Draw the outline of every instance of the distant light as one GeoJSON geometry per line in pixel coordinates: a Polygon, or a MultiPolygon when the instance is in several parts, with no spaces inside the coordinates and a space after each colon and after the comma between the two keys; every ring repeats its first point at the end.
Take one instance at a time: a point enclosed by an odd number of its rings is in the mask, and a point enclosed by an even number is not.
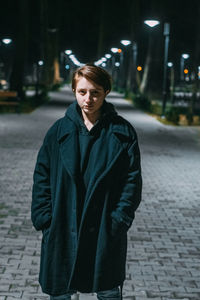
{"type": "Polygon", "coordinates": [[[44,63],[41,59],[39,62],[38,60],[38,65],[42,66],[44,63]]]}
{"type": "Polygon", "coordinates": [[[101,60],[104,62],[108,60],[104,57],[101,58],[101,60]]]}
{"type": "Polygon", "coordinates": [[[115,62],[115,66],[118,67],[120,66],[120,63],[119,62],[115,62]]]}
{"type": "Polygon", "coordinates": [[[185,59],[187,59],[191,56],[188,54],[182,54],[182,57],[185,59]]]}
{"type": "Polygon", "coordinates": [[[77,59],[74,54],[70,54],[72,55],[69,55],[69,57],[76,66],[82,66],[85,64],[80,63],[77,59]]]}
{"type": "Polygon", "coordinates": [[[131,44],[131,41],[129,40],[122,40],[119,42],[125,46],[127,46],[131,44]]]}
{"type": "Polygon", "coordinates": [[[106,63],[102,63],[102,67],[106,67],[106,63]]]}
{"type": "Polygon", "coordinates": [[[107,59],[111,58],[111,54],[105,54],[105,56],[107,59]]]}
{"type": "Polygon", "coordinates": [[[72,54],[72,50],[65,50],[65,54],[69,55],[72,54]]]}
{"type": "Polygon", "coordinates": [[[122,49],[119,48],[117,52],[120,53],[122,52],[122,49]]]}
{"type": "Polygon", "coordinates": [[[138,66],[137,69],[139,72],[142,71],[142,67],[140,66],[138,66]]]}
{"type": "Polygon", "coordinates": [[[1,40],[3,41],[2,42],[5,44],[10,44],[12,41],[12,39],[6,38],[1,40]]]}
{"type": "Polygon", "coordinates": [[[172,68],[170,67],[173,67],[173,63],[172,62],[168,62],[167,66],[168,64],[168,67],[172,68]]]}
{"type": "Polygon", "coordinates": [[[111,50],[113,53],[117,53],[118,52],[118,48],[111,48],[111,50]]]}
{"type": "Polygon", "coordinates": [[[65,69],[68,70],[70,69],[70,67],[67,63],[67,65],[65,65],[65,69]]]}
{"type": "Polygon", "coordinates": [[[152,27],[152,28],[158,25],[159,23],[160,25],[160,22],[156,20],[145,20],[144,23],[150,27],[152,27]]]}
{"type": "Polygon", "coordinates": [[[188,69],[184,69],[184,74],[188,74],[189,72],[189,70],[188,69]]]}

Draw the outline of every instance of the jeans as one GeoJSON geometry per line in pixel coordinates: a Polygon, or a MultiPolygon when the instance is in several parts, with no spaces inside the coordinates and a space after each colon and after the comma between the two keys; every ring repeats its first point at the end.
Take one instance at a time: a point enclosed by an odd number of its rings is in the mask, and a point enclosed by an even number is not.
{"type": "MultiPolygon", "coordinates": [[[[97,295],[97,299],[100,300],[120,300],[120,291],[119,287],[116,287],[116,288],[109,290],[104,291],[100,291],[96,293],[97,295]]],[[[71,300],[71,295],[72,295],[77,292],[75,291],[69,291],[67,294],[58,296],[50,296],[50,300],[71,300]]]]}

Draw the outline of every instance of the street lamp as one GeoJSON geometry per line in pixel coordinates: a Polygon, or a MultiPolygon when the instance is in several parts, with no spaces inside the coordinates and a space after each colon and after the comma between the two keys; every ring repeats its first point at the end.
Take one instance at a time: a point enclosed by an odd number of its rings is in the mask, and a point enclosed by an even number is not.
{"type": "Polygon", "coordinates": [[[64,50],[65,54],[70,55],[72,54],[72,50],[65,50],[65,52],[64,50]]]}
{"type": "MultiPolygon", "coordinates": [[[[121,73],[121,86],[123,89],[125,84],[124,82],[125,76],[126,78],[125,73],[124,59],[124,55],[122,51],[120,54],[121,54],[120,57],[121,73]]],[[[125,48],[131,44],[131,41],[129,40],[121,40],[120,42],[125,48]]]]}
{"type": "MultiPolygon", "coordinates": [[[[162,117],[164,117],[166,103],[167,97],[167,71],[168,55],[169,43],[170,25],[169,23],[164,23],[164,30],[163,34],[165,38],[164,58],[164,64],[163,81],[163,93],[162,110],[162,117]]],[[[147,20],[143,22],[145,23],[145,24],[152,28],[160,24],[160,22],[156,20],[147,20]]]]}
{"type": "Polygon", "coordinates": [[[145,20],[144,23],[150,27],[152,28],[160,24],[161,23],[157,20],[145,20]]]}
{"type": "Polygon", "coordinates": [[[180,66],[180,80],[183,81],[184,81],[184,68],[185,60],[189,58],[190,57],[189,54],[185,53],[181,55],[180,66]]]}
{"type": "Polygon", "coordinates": [[[169,43],[170,25],[169,23],[164,23],[164,31],[163,33],[165,37],[165,41],[164,58],[164,66],[163,83],[163,95],[162,112],[162,117],[164,117],[166,104],[167,98],[167,71],[168,55],[169,43]]]}
{"type": "Polygon", "coordinates": [[[11,43],[12,41],[13,40],[9,38],[6,38],[2,39],[2,42],[7,45],[11,43]]]}
{"type": "Polygon", "coordinates": [[[131,44],[131,41],[129,40],[122,40],[119,42],[125,46],[127,46],[131,44]]]}

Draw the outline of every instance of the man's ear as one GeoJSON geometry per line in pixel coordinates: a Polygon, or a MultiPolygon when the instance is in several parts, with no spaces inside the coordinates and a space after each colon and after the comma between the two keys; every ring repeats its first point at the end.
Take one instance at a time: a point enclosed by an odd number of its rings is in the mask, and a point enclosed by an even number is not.
{"type": "Polygon", "coordinates": [[[110,90],[108,90],[105,92],[106,96],[110,93],[110,90]]]}

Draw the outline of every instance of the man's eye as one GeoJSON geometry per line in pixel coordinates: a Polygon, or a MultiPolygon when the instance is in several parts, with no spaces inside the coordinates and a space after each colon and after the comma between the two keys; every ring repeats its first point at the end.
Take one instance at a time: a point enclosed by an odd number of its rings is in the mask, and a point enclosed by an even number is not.
{"type": "Polygon", "coordinates": [[[98,91],[93,91],[92,94],[94,94],[94,95],[98,94],[98,91]]]}
{"type": "Polygon", "coordinates": [[[79,91],[80,94],[83,95],[85,94],[85,91],[79,91]]]}

